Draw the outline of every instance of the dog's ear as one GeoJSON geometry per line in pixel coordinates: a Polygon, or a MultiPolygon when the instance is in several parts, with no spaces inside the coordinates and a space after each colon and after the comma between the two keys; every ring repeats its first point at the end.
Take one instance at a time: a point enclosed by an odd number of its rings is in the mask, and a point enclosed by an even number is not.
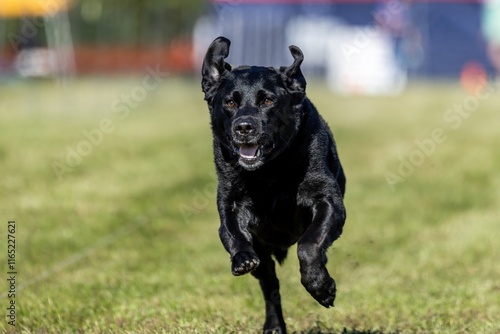
{"type": "Polygon", "coordinates": [[[208,49],[203,62],[202,71],[202,89],[205,94],[205,100],[209,100],[212,96],[218,85],[221,75],[226,71],[230,71],[232,67],[223,60],[229,55],[230,40],[224,37],[217,37],[211,44],[208,49]]]}
{"type": "Polygon", "coordinates": [[[280,71],[282,74],[284,81],[288,88],[291,93],[301,99],[305,96],[306,81],[301,71],[300,66],[304,58],[302,51],[297,46],[291,45],[289,49],[294,59],[294,61],[292,65],[288,67],[281,67],[280,71]]]}

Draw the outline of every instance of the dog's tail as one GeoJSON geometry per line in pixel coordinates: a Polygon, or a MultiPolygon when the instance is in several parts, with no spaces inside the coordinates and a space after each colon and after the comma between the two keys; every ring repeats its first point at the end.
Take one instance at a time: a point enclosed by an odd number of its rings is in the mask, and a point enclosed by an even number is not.
{"type": "Polygon", "coordinates": [[[287,249],[277,248],[276,247],[273,251],[274,256],[280,265],[283,263],[287,255],[287,249]]]}

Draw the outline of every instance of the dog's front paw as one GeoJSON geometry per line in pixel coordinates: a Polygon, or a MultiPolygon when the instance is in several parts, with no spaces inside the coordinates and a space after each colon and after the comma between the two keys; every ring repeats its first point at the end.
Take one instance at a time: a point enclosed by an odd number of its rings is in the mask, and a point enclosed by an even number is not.
{"type": "Polygon", "coordinates": [[[329,276],[326,270],[317,270],[307,273],[302,276],[302,283],[306,289],[311,295],[314,298],[322,305],[327,308],[334,306],[334,302],[336,295],[336,284],[333,278],[329,276]]]}
{"type": "Polygon", "coordinates": [[[256,254],[248,252],[239,252],[233,256],[232,261],[232,271],[233,275],[238,276],[248,273],[256,269],[260,263],[260,261],[256,254]]]}

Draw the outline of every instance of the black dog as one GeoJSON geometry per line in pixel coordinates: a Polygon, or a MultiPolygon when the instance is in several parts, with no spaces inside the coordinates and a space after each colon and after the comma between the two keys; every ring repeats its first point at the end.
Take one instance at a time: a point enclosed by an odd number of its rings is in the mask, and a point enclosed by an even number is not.
{"type": "Polygon", "coordinates": [[[272,256],[281,264],[285,258],[288,248],[298,241],[298,256],[300,264],[301,281],[306,289],[322,306],[329,307],[333,305],[336,294],[336,285],[326,269],[326,249],[341,235],[346,215],[343,200],[345,188],[345,176],[337,154],[333,137],[327,125],[305,94],[306,82],[299,68],[304,58],[301,50],[294,45],[289,48],[294,59],[292,66],[277,69],[268,67],[244,66],[233,69],[224,60],[229,54],[230,41],[222,36],[212,42],[204,59],[202,71],[202,88],[210,111],[216,169],[218,176],[218,189],[217,204],[221,222],[219,232],[222,243],[231,257],[233,275],[251,273],[259,280],[266,304],[266,319],[263,333],[286,333],[279,295],[279,285],[272,256]]]}

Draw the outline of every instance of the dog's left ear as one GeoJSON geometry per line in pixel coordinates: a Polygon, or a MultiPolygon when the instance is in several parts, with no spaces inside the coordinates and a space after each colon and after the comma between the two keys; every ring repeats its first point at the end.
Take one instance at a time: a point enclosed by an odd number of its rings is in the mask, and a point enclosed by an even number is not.
{"type": "Polygon", "coordinates": [[[297,95],[301,100],[305,95],[306,81],[301,71],[300,66],[304,58],[302,51],[297,46],[291,45],[289,49],[294,59],[294,61],[292,65],[288,67],[281,67],[280,70],[285,83],[292,94],[297,95]]]}
{"type": "Polygon", "coordinates": [[[208,49],[203,62],[202,71],[202,89],[205,94],[205,100],[210,100],[219,83],[222,74],[226,71],[230,71],[232,67],[223,60],[229,55],[230,40],[222,36],[215,39],[211,44],[208,49]]]}

